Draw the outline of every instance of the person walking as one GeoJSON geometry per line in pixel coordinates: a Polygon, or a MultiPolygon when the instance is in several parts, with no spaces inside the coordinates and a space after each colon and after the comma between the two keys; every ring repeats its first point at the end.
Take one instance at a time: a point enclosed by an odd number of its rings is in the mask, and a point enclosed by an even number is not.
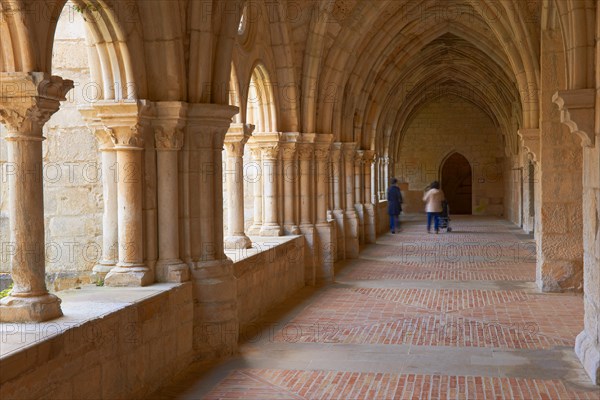
{"type": "Polygon", "coordinates": [[[443,210],[442,203],[445,198],[443,191],[440,189],[440,185],[438,181],[433,181],[429,187],[422,200],[425,202],[425,210],[427,214],[427,229],[428,233],[431,233],[431,224],[433,219],[434,224],[435,234],[439,233],[439,220],[440,214],[443,210]]]}
{"type": "Polygon", "coordinates": [[[400,222],[399,220],[399,216],[402,210],[402,206],[403,200],[401,192],[398,186],[398,180],[395,178],[393,178],[387,192],[388,208],[388,213],[390,217],[390,229],[392,234],[395,234],[399,229],[400,222]]]}

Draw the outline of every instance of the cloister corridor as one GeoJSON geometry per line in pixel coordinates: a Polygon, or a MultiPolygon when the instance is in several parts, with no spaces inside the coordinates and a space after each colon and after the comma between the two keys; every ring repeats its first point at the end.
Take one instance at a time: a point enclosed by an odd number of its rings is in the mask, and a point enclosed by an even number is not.
{"type": "Polygon", "coordinates": [[[491,217],[456,216],[452,218],[453,232],[427,235],[422,214],[404,216],[401,234],[380,236],[375,244],[367,245],[358,258],[337,263],[335,282],[317,287],[306,287],[258,321],[241,330],[239,354],[215,364],[194,364],[169,384],[147,398],[152,399],[454,399],[599,399],[600,390],[592,384],[572,350],[576,336],[583,328],[583,302],[581,294],[543,294],[535,285],[535,246],[533,238],[508,221],[491,217]]]}

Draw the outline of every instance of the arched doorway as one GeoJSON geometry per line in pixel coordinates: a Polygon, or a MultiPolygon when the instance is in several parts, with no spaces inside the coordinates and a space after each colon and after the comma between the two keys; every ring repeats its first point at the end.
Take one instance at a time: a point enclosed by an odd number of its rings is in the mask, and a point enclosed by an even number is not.
{"type": "Polygon", "coordinates": [[[442,188],[444,192],[452,214],[459,214],[468,215],[472,214],[472,169],[467,159],[459,153],[454,153],[447,158],[443,164],[441,172],[442,182],[442,188]]]}

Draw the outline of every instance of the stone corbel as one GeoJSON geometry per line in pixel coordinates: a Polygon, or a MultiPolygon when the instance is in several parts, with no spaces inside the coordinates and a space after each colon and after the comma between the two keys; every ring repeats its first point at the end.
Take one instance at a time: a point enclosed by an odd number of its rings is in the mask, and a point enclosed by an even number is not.
{"type": "Polygon", "coordinates": [[[523,147],[530,153],[533,155],[534,160],[536,161],[540,154],[540,129],[521,129],[518,131],[518,135],[521,139],[523,143],[523,147]]]}
{"type": "Polygon", "coordinates": [[[559,91],[553,95],[553,102],[558,105],[560,112],[561,122],[568,126],[570,130],[581,138],[583,147],[595,147],[595,89],[580,89],[575,90],[559,91]]]}

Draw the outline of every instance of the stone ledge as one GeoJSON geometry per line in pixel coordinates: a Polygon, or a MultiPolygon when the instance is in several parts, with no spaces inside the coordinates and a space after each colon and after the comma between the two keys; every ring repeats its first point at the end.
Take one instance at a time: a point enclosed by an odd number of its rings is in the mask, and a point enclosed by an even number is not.
{"type": "Polygon", "coordinates": [[[79,290],[61,291],[63,317],[45,323],[0,324],[0,399],[10,399],[46,397],[51,398],[85,398],[91,390],[94,396],[100,398],[119,398],[139,396],[153,389],[188,365],[192,358],[192,322],[193,314],[192,287],[191,283],[177,284],[164,283],[140,288],[111,288],[88,285],[79,290]],[[139,360],[133,366],[129,363],[133,360],[139,360]]]}

